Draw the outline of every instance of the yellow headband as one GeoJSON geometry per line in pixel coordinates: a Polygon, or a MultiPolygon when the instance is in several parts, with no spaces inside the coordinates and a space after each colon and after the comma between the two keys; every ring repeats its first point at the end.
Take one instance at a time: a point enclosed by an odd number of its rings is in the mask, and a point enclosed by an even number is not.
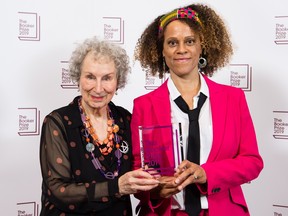
{"type": "Polygon", "coordinates": [[[160,35],[162,32],[165,26],[166,26],[171,22],[175,20],[185,18],[189,19],[194,20],[201,26],[202,26],[202,23],[199,18],[197,12],[188,7],[189,8],[184,8],[176,9],[169,13],[161,17],[159,27],[159,31],[158,35],[160,35]]]}

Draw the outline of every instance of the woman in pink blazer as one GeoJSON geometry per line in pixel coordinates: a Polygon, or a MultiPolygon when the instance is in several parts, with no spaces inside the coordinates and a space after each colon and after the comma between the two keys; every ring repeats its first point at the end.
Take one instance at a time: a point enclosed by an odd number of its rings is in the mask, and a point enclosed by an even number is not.
{"type": "MultiPolygon", "coordinates": [[[[209,79],[217,70],[227,64],[233,52],[231,41],[223,20],[208,6],[201,4],[194,4],[179,8],[158,17],[145,29],[136,46],[135,54],[136,60],[140,61],[142,67],[151,74],[163,78],[165,73],[170,73],[169,78],[157,89],[134,100],[134,104],[131,123],[134,163],[134,169],[141,168],[139,126],[171,125],[175,129],[178,122],[182,123],[183,127],[184,155],[173,176],[164,176],[159,173],[159,182],[165,182],[152,191],[140,192],[134,196],[141,201],[137,207],[138,215],[183,216],[208,216],[246,216],[250,215],[241,187],[242,184],[248,183],[257,178],[263,168],[263,162],[258,150],[256,137],[253,124],[247,104],[244,93],[241,89],[216,83],[209,79]],[[200,159],[198,163],[190,161],[187,148],[192,148],[188,136],[189,120],[188,115],[181,110],[174,101],[178,97],[182,97],[190,110],[196,109],[200,94],[204,94],[207,98],[200,111],[199,119],[200,159]],[[200,197],[196,198],[196,202],[200,203],[199,211],[191,197],[200,192],[200,197]],[[187,188],[196,184],[196,192],[190,196],[187,188]]],[[[159,133],[158,141],[165,142],[169,137],[159,133]]],[[[163,154],[171,155],[171,152],[163,151],[163,154]]],[[[166,157],[173,164],[172,157],[166,157]]]]}

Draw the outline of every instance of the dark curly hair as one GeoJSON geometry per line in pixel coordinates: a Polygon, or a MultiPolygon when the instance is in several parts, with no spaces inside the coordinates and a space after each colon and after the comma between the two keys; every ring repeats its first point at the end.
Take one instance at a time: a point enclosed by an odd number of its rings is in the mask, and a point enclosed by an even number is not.
{"type": "MultiPolygon", "coordinates": [[[[185,8],[190,8],[198,13],[198,16],[201,21],[202,25],[192,19],[183,18],[178,18],[178,20],[187,24],[199,35],[201,41],[202,53],[202,57],[206,58],[208,65],[200,70],[205,74],[211,76],[220,68],[224,67],[229,61],[233,53],[232,43],[230,39],[230,35],[224,22],[221,18],[213,9],[206,5],[200,4],[192,4],[184,7],[185,8]]],[[[163,78],[164,73],[169,73],[169,69],[165,63],[164,65],[164,59],[162,54],[164,38],[165,27],[159,36],[159,24],[161,17],[166,14],[162,14],[156,18],[153,22],[148,25],[137,42],[134,52],[134,60],[138,60],[146,73],[150,73],[154,76],[158,73],[159,78],[163,78]]]]}

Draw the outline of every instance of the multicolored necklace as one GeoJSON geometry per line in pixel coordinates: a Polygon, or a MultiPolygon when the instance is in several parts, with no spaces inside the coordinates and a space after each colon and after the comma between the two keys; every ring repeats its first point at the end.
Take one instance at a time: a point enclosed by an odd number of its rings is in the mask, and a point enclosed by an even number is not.
{"type": "Polygon", "coordinates": [[[121,161],[122,153],[119,148],[120,148],[120,139],[117,133],[119,130],[119,125],[115,124],[113,119],[111,110],[107,107],[107,117],[109,118],[107,122],[107,137],[104,141],[100,141],[94,129],[90,119],[87,115],[83,106],[82,107],[81,98],[79,98],[78,103],[82,121],[85,129],[83,134],[87,143],[86,146],[86,150],[90,153],[92,158],[92,162],[95,168],[100,171],[105,178],[109,179],[113,179],[119,175],[119,171],[121,166],[121,161]],[[114,141],[116,144],[116,149],[114,153],[117,159],[117,169],[113,172],[105,172],[106,168],[102,165],[98,158],[96,158],[93,152],[96,145],[100,151],[102,155],[107,155],[111,153],[114,147],[114,141]],[[92,137],[92,142],[90,142],[90,137],[92,137]]]}

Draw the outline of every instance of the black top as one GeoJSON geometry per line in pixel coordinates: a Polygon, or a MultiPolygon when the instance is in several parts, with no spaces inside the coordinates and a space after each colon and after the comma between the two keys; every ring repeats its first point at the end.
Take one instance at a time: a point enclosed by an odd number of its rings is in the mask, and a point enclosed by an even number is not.
{"type": "MultiPolygon", "coordinates": [[[[119,176],[110,181],[101,174],[100,170],[96,170],[91,161],[92,157],[90,153],[86,150],[86,143],[83,133],[84,128],[78,105],[79,95],[69,105],[53,111],[44,120],[42,127],[40,146],[40,158],[42,175],[43,179],[42,186],[42,195],[41,199],[42,205],[40,216],[64,216],[95,215],[99,216],[104,215],[132,215],[130,195],[119,197],[118,177],[131,170],[131,136],[130,125],[131,113],[122,107],[114,105],[111,101],[109,104],[115,123],[120,127],[118,134],[123,144],[127,143],[129,147],[128,153],[123,153],[121,160],[121,167],[119,172],[119,176]]],[[[112,172],[117,170],[117,159],[114,154],[115,146],[111,154],[104,156],[100,153],[99,149],[96,147],[93,153],[107,170],[112,172]]]]}

